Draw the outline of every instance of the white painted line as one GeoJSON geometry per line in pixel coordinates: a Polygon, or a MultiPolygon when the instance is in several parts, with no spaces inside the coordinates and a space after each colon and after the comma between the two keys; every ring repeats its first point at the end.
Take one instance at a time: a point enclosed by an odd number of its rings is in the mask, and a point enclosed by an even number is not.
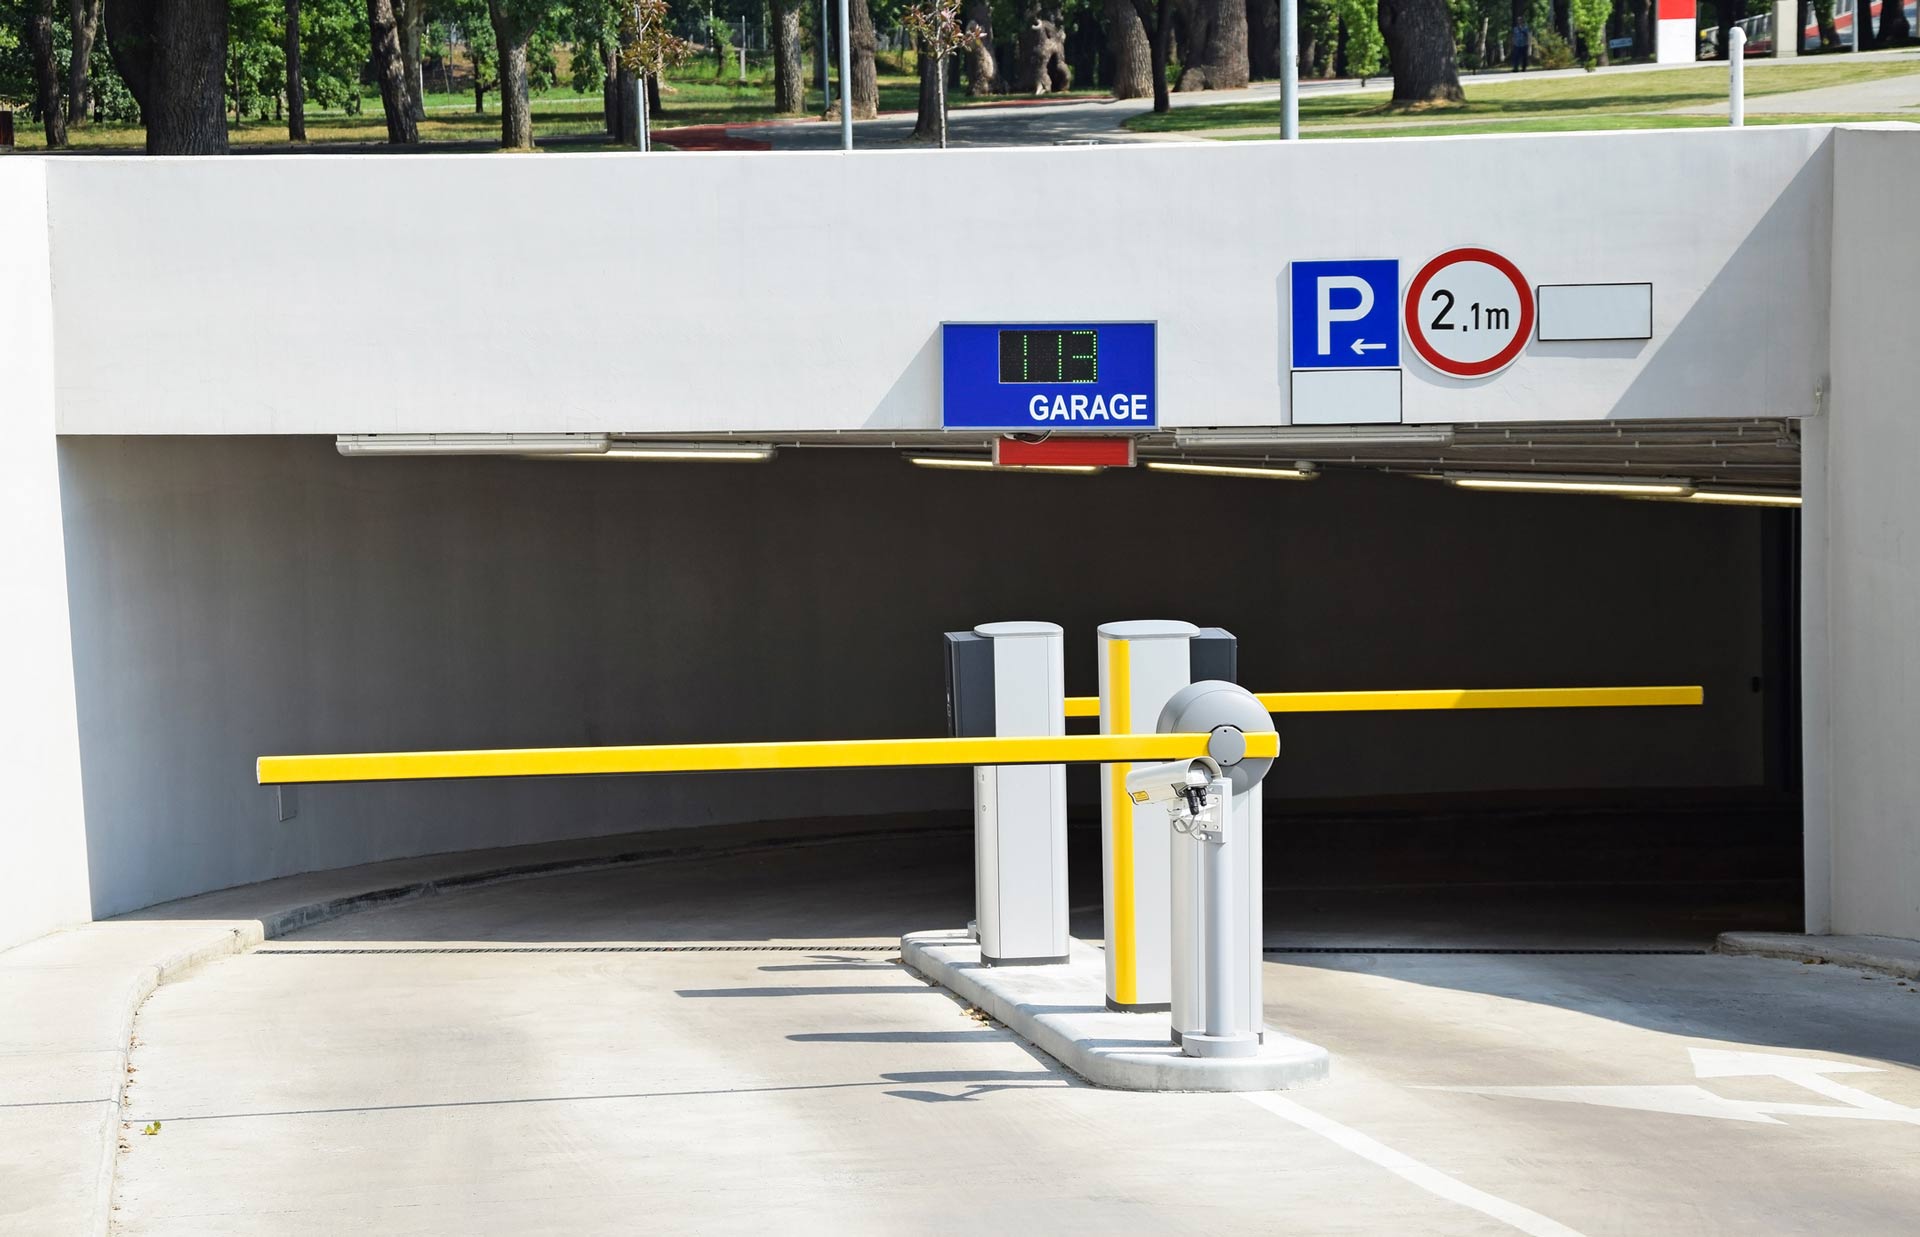
{"type": "Polygon", "coordinates": [[[1242,1093],[1242,1098],[1382,1167],[1434,1195],[1475,1210],[1534,1237],[1582,1237],[1577,1231],[1517,1204],[1492,1196],[1388,1147],[1365,1134],[1316,1113],[1291,1100],[1272,1093],[1242,1093]]]}

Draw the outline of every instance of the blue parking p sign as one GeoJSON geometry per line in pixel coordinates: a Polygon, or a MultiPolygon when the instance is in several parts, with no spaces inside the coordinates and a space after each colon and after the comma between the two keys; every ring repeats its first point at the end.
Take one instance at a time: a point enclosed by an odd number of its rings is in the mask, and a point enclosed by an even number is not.
{"type": "Polygon", "coordinates": [[[1294,261],[1290,269],[1291,368],[1297,369],[1342,368],[1394,368],[1400,366],[1399,291],[1398,259],[1366,260],[1294,261]]]}

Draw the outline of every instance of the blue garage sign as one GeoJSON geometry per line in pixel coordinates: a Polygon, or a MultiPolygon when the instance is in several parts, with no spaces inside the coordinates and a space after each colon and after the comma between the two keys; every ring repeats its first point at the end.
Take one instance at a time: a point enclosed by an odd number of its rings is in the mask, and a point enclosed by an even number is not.
{"type": "Polygon", "coordinates": [[[953,429],[1146,431],[1157,426],[1156,323],[1129,323],[947,323],[942,326],[943,427],[953,429]]]}
{"type": "Polygon", "coordinates": [[[1290,273],[1291,366],[1295,369],[1346,368],[1392,368],[1400,366],[1399,291],[1399,264],[1397,259],[1292,262],[1290,273]]]}

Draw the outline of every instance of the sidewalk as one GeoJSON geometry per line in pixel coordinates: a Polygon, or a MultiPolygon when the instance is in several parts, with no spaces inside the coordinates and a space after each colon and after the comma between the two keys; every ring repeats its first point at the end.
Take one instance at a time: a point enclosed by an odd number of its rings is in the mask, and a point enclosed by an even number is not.
{"type": "Polygon", "coordinates": [[[183,978],[200,966],[309,925],[379,905],[531,876],[819,843],[852,835],[894,832],[921,821],[892,816],[666,830],[576,841],[427,856],[293,876],[198,896],[48,935],[0,953],[0,1232],[65,1236],[108,1233],[117,1146],[137,1131],[121,1129],[129,1081],[129,1042],[135,1010],[159,985],[183,978]]]}

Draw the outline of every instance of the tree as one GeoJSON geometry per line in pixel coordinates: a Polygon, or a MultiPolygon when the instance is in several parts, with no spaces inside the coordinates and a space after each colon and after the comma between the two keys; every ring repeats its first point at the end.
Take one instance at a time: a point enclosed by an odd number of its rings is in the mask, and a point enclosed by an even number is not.
{"type": "Polygon", "coordinates": [[[228,25],[225,92],[234,127],[239,127],[249,115],[264,119],[271,107],[277,106],[284,81],[284,0],[231,0],[228,25]]]}
{"type": "Polygon", "coordinates": [[[1584,45],[1582,64],[1588,69],[1608,63],[1608,53],[1606,27],[1612,12],[1613,0],[1570,0],[1571,21],[1584,45]]]}
{"type": "MultiPolygon", "coordinates": [[[[975,37],[965,56],[965,70],[968,94],[976,97],[1001,93],[1004,88],[995,58],[993,43],[993,22],[991,5],[985,0],[972,0],[967,13],[967,28],[975,37]]],[[[1124,3],[1126,0],[1107,0],[1111,3],[1124,3]]]]}
{"type": "Polygon", "coordinates": [[[1153,94],[1152,53],[1146,29],[1132,0],[1104,0],[1104,14],[1112,66],[1112,93],[1119,99],[1146,97],[1153,94]]]}
{"type": "Polygon", "coordinates": [[[300,37],[299,52],[303,129],[305,104],[308,100],[321,107],[339,108],[357,116],[361,106],[361,76],[366,64],[370,45],[364,5],[358,0],[298,0],[300,37]]]}
{"type": "Polygon", "coordinates": [[[1017,41],[1012,88],[1015,92],[1035,96],[1067,90],[1071,84],[1071,71],[1067,63],[1065,38],[1059,10],[1051,5],[1051,0],[1043,0],[1048,6],[1029,0],[1017,41]]]}
{"type": "Polygon", "coordinates": [[[284,74],[288,105],[287,118],[289,141],[303,143],[306,139],[304,108],[305,94],[301,56],[300,0],[284,0],[284,74]]]}
{"type": "Polygon", "coordinates": [[[1903,0],[1885,0],[1882,6],[1879,29],[1877,33],[1877,41],[1880,46],[1893,47],[1905,44],[1911,36],[1911,26],[1905,13],[1903,0]]]}
{"type": "Polygon", "coordinates": [[[69,0],[71,39],[68,76],[66,117],[69,125],[86,124],[91,103],[89,84],[90,66],[102,15],[102,0],[69,0]]]}
{"type": "Polygon", "coordinates": [[[425,119],[424,98],[425,89],[422,54],[422,33],[425,21],[426,0],[396,0],[401,53],[411,115],[417,121],[425,119]]]}
{"type": "Polygon", "coordinates": [[[842,87],[850,94],[854,119],[871,119],[878,114],[878,89],[875,62],[876,34],[867,0],[841,0],[848,5],[852,57],[850,85],[842,87]]]}
{"type": "Polygon", "coordinates": [[[1834,0],[1812,0],[1819,35],[1820,45],[1823,50],[1830,50],[1839,46],[1839,40],[1834,21],[1834,0]]]}
{"type": "Polygon", "coordinates": [[[801,24],[802,10],[807,0],[769,0],[774,70],[774,110],[780,114],[798,114],[806,111],[803,61],[804,37],[801,24]]]}
{"type": "Polygon", "coordinates": [[[1189,0],[1187,42],[1183,45],[1188,53],[1177,87],[1182,91],[1243,88],[1249,79],[1248,24],[1245,0],[1189,0]]]}
{"type": "Polygon", "coordinates": [[[1392,105],[1403,108],[1421,108],[1462,103],[1466,99],[1459,83],[1453,26],[1446,0],[1378,0],[1378,24],[1384,38],[1394,82],[1392,105]]]}
{"type": "Polygon", "coordinates": [[[1172,30],[1171,0],[1131,0],[1149,42],[1150,54],[1150,69],[1155,113],[1164,113],[1170,110],[1170,101],[1166,79],[1172,30]]]}
{"type": "Polygon", "coordinates": [[[488,0],[488,9],[498,55],[502,124],[501,146],[505,149],[530,149],[534,146],[531,125],[528,47],[532,36],[546,15],[546,0],[488,0]]]}
{"type": "Polygon", "coordinates": [[[920,51],[923,84],[921,114],[915,130],[915,137],[935,137],[942,150],[948,146],[945,77],[946,63],[954,53],[978,41],[980,36],[971,26],[963,26],[959,18],[960,0],[918,0],[902,13],[902,25],[917,41],[920,51]],[[930,109],[924,85],[931,78],[933,96],[930,109]]]}
{"type": "Polygon", "coordinates": [[[35,106],[45,130],[46,143],[50,149],[67,146],[67,130],[60,71],[56,59],[54,41],[54,0],[36,0],[27,24],[27,42],[31,53],[35,91],[35,106]]]}
{"type": "Polygon", "coordinates": [[[652,97],[650,88],[639,88],[639,82],[650,87],[670,66],[683,62],[693,54],[693,44],[670,33],[667,0],[624,0],[620,23],[620,66],[637,83],[633,93],[633,133],[636,148],[644,152],[651,147],[647,114],[652,97]]]}
{"type": "Polygon", "coordinates": [[[155,155],[223,154],[228,148],[224,95],[228,7],[226,0],[116,0],[104,10],[104,25],[115,68],[138,103],[146,128],[146,152],[155,155]]]}
{"type": "Polygon", "coordinates": [[[1384,40],[1378,22],[1374,0],[1336,0],[1334,7],[1344,32],[1344,50],[1345,68],[1348,75],[1360,78],[1363,86],[1380,71],[1384,49],[1384,40]]]}
{"type": "Polygon", "coordinates": [[[1251,79],[1268,80],[1279,77],[1279,34],[1280,13],[1277,0],[1246,0],[1246,16],[1248,47],[1248,70],[1251,79]]]}
{"type": "Polygon", "coordinates": [[[368,20],[374,75],[380,90],[389,144],[409,145],[418,143],[418,132],[408,96],[404,61],[401,54],[397,18],[393,0],[367,0],[368,20]]]}

